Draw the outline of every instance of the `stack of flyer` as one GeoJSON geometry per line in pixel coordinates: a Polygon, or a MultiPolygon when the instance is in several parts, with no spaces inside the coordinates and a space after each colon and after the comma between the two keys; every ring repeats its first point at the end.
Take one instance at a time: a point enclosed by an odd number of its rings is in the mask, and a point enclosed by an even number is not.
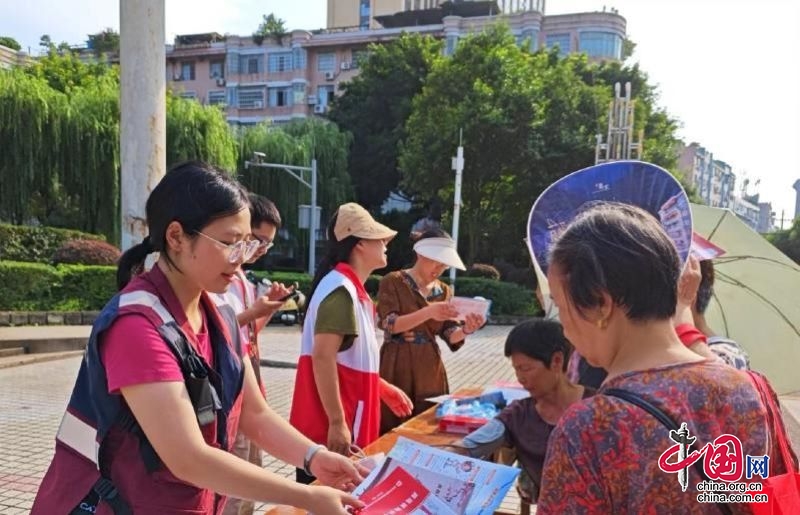
{"type": "Polygon", "coordinates": [[[386,458],[370,474],[353,493],[367,505],[357,513],[364,515],[410,514],[417,515],[491,515],[499,506],[519,474],[519,469],[459,455],[428,446],[400,437],[386,458]]]}

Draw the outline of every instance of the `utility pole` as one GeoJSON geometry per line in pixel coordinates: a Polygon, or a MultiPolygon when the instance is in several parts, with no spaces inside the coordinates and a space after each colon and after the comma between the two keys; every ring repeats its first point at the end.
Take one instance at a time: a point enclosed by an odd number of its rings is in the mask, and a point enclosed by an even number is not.
{"type": "Polygon", "coordinates": [[[612,161],[635,159],[640,159],[643,147],[643,129],[638,132],[638,143],[633,140],[635,101],[631,99],[631,85],[628,81],[625,86],[625,96],[621,96],[621,86],[619,82],[614,85],[615,99],[610,103],[608,117],[608,129],[606,142],[602,144],[602,135],[598,134],[596,138],[596,149],[595,164],[612,161]]]}
{"type": "Polygon", "coordinates": [[[165,65],[165,0],[120,0],[120,117],[121,203],[121,249],[126,250],[139,242],[148,234],[145,210],[146,201],[150,193],[166,172],[166,90],[165,65]]]}
{"type": "MultiPolygon", "coordinates": [[[[455,183],[452,236],[456,244],[456,249],[458,246],[459,225],[461,204],[462,204],[461,193],[462,179],[464,163],[463,148],[463,129],[460,129],[459,144],[456,156],[452,158],[452,169],[456,172],[455,183]]],[[[455,294],[456,269],[452,266],[450,269],[450,284],[455,294]]]]}

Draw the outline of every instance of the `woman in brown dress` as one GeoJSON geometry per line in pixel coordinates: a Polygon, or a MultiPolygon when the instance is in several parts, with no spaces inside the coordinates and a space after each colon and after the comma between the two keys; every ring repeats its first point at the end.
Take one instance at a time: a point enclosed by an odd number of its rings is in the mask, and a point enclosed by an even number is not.
{"type": "MultiPolygon", "coordinates": [[[[453,352],[464,344],[466,336],[478,330],[484,323],[484,317],[470,313],[463,322],[459,322],[457,310],[448,302],[452,295],[450,287],[437,279],[450,266],[465,270],[464,265],[457,253],[455,242],[442,229],[433,229],[423,233],[415,244],[416,262],[411,268],[387,274],[380,282],[377,308],[381,327],[384,331],[384,341],[381,349],[380,374],[382,378],[404,391],[414,404],[413,417],[433,406],[426,398],[449,393],[447,377],[436,336],[440,337],[453,352]]],[[[381,434],[389,431],[403,422],[383,405],[381,416],[381,434]]]]}

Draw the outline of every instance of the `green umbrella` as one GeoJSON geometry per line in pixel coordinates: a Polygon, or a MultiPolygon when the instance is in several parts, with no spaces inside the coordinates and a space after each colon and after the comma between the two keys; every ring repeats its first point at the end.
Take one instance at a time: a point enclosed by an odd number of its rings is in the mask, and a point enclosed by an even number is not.
{"type": "Polygon", "coordinates": [[[694,232],[725,250],[725,254],[713,260],[715,271],[714,296],[706,313],[707,322],[716,333],[734,339],[749,353],[751,368],[766,375],[777,392],[783,394],[800,391],[800,374],[797,369],[800,357],[800,270],[799,266],[741,220],[730,210],[692,204],[694,232]]]}

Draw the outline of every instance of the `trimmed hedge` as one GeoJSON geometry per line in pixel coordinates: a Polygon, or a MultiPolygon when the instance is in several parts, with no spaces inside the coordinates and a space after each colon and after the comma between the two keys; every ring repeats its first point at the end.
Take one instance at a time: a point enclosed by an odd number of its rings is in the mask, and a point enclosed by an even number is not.
{"type": "Polygon", "coordinates": [[[0,260],[7,261],[50,263],[57,250],[67,242],[75,239],[106,241],[104,236],[85,233],[80,231],[46,227],[19,226],[7,224],[0,224],[0,260]]]}
{"type": "Polygon", "coordinates": [[[52,266],[44,264],[7,261],[0,261],[0,310],[9,311],[65,311],[100,310],[116,292],[116,268],[107,266],[62,265],[52,266]]]}
{"type": "Polygon", "coordinates": [[[52,259],[52,264],[74,264],[111,266],[116,264],[121,255],[121,251],[114,246],[104,241],[92,240],[70,240],[60,247],[55,253],[52,259]]]}
{"type": "MultiPolygon", "coordinates": [[[[65,311],[100,310],[116,292],[116,267],[108,266],[63,265],[53,266],[44,264],[7,261],[0,261],[0,311],[65,311]]],[[[458,277],[456,287],[458,296],[481,296],[492,300],[491,314],[496,315],[532,315],[540,311],[532,291],[515,284],[481,278],[458,277]]],[[[310,292],[311,278],[308,274],[288,272],[254,272],[255,277],[267,277],[271,280],[291,284],[298,281],[300,291],[306,293],[310,292]]],[[[380,276],[374,275],[367,280],[366,289],[374,297],[377,293],[380,276]]]]}

